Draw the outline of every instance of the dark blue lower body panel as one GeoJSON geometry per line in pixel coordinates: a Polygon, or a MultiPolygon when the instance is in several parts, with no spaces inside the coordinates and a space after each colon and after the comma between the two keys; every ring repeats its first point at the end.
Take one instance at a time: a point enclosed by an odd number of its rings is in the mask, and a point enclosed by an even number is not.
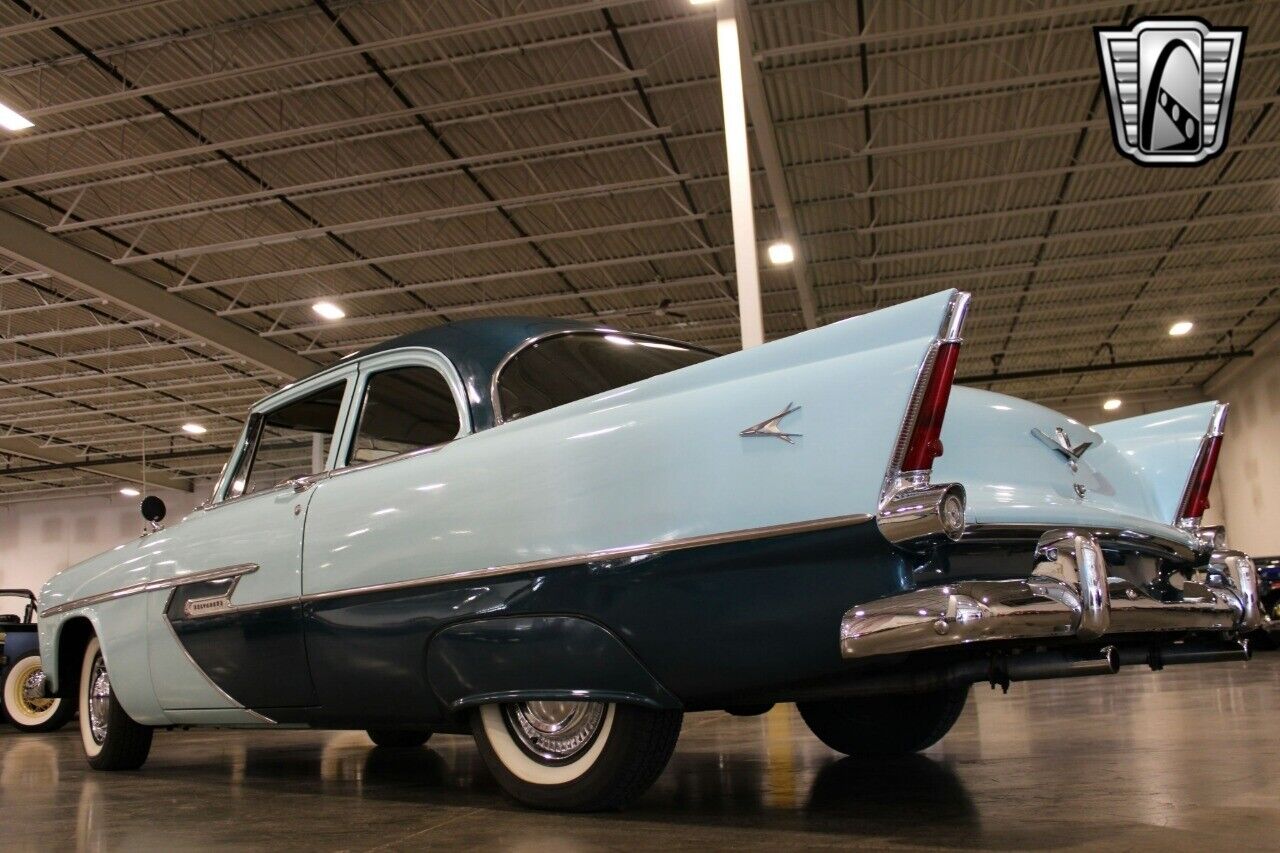
{"type": "MultiPolygon", "coordinates": [[[[889,547],[872,522],[852,526],[525,573],[308,601],[302,606],[302,630],[316,701],[311,707],[286,709],[270,698],[271,684],[260,684],[251,703],[241,684],[223,684],[217,671],[206,670],[230,695],[278,720],[336,727],[457,725],[459,710],[483,697],[516,690],[537,691],[546,698],[574,688],[603,699],[628,696],[656,707],[717,708],[786,693],[787,687],[839,676],[850,669],[838,650],[840,618],[850,606],[900,592],[910,587],[913,567],[905,555],[889,547]]],[[[212,638],[204,635],[200,650],[187,646],[199,664],[211,654],[212,638]]],[[[214,618],[227,631],[249,614],[214,618]]]]}

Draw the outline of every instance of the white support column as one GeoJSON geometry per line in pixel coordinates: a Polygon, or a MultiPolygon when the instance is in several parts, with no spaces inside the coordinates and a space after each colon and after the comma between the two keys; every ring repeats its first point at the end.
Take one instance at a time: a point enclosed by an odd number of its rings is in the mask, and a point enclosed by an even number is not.
{"type": "Polygon", "coordinates": [[[763,313],[760,290],[742,73],[739,36],[734,3],[721,0],[717,5],[717,39],[733,229],[736,276],[743,349],[764,343],[763,313]]]}

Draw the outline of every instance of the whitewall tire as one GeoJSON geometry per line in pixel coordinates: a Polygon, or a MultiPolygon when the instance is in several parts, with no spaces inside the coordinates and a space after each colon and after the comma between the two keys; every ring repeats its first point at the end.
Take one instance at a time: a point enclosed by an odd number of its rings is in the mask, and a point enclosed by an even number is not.
{"type": "Polygon", "coordinates": [[[503,788],[519,802],[533,807],[577,811],[594,811],[621,807],[646,791],[667,764],[678,739],[682,713],[607,703],[559,701],[534,701],[481,706],[473,717],[473,729],[482,757],[503,788]]]}
{"type": "Polygon", "coordinates": [[[34,733],[54,731],[65,725],[74,709],[74,703],[43,697],[44,671],[37,651],[32,650],[10,662],[3,684],[3,710],[9,722],[21,731],[34,733]]]}
{"type": "Polygon", "coordinates": [[[79,726],[84,752],[91,766],[100,770],[130,770],[139,768],[146,760],[152,740],[152,728],[142,725],[130,718],[118,701],[111,687],[110,678],[98,638],[92,637],[86,648],[79,679],[78,694],[79,726]]]}

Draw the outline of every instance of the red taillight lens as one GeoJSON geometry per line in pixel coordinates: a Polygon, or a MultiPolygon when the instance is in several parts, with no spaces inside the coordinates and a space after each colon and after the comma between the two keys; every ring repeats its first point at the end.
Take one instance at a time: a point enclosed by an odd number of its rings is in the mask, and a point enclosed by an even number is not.
{"type": "Polygon", "coordinates": [[[1200,519],[1209,506],[1209,493],[1215,471],[1222,439],[1220,435],[1207,438],[1194,464],[1179,517],[1183,519],[1200,519]]]}
{"type": "Polygon", "coordinates": [[[946,342],[939,346],[915,420],[901,467],[902,471],[922,471],[931,469],[934,459],[944,453],[940,436],[958,359],[960,346],[959,342],[946,342]]]}

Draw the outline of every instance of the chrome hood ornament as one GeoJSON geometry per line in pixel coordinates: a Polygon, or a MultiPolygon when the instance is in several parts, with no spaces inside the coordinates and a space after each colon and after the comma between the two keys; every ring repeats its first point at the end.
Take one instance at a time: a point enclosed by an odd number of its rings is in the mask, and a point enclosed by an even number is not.
{"type": "Polygon", "coordinates": [[[1078,461],[1093,444],[1090,440],[1074,446],[1063,428],[1057,426],[1052,437],[1048,435],[1038,428],[1032,428],[1031,434],[1052,449],[1064,455],[1064,456],[1073,473],[1078,470],[1078,461]]]}
{"type": "Polygon", "coordinates": [[[744,429],[739,434],[743,437],[772,437],[780,439],[790,444],[794,444],[794,438],[802,437],[802,434],[786,432],[781,429],[781,421],[787,416],[802,408],[790,402],[783,411],[772,417],[744,429]]]}

